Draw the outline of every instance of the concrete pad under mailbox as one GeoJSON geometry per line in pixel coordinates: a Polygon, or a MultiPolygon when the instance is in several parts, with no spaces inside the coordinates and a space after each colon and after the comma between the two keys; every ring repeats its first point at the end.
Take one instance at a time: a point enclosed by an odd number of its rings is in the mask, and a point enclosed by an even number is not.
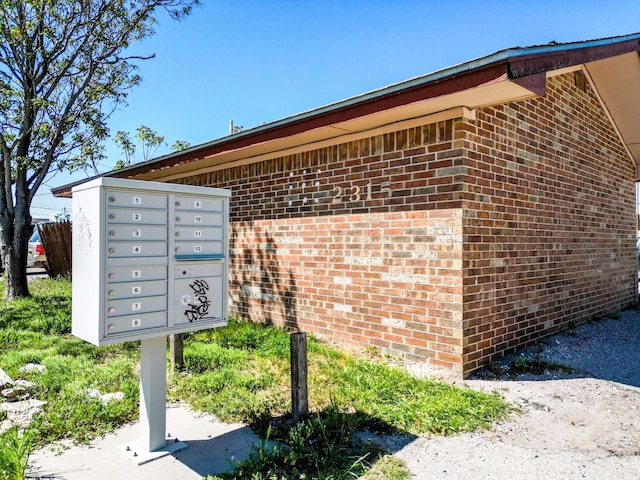
{"type": "Polygon", "coordinates": [[[135,443],[142,432],[139,421],[121,428],[115,432],[93,441],[87,446],[73,446],[57,454],[55,448],[50,446],[34,452],[30,458],[30,475],[47,478],[71,480],[111,480],[115,478],[147,480],[161,480],[165,479],[198,480],[204,476],[231,470],[231,457],[236,461],[244,459],[249,453],[252,445],[257,444],[258,438],[249,428],[241,424],[228,424],[217,421],[213,416],[192,411],[183,405],[167,407],[167,435],[171,435],[170,441],[184,442],[187,448],[140,465],[122,452],[121,445],[135,443]]]}

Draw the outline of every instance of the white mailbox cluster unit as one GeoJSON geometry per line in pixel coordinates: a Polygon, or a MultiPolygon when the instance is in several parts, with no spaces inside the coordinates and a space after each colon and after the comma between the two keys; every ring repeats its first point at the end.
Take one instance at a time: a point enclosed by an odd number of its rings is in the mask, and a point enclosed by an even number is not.
{"type": "Polygon", "coordinates": [[[100,178],[73,188],[73,245],[72,334],[98,346],[141,339],[140,372],[140,421],[143,434],[138,444],[120,446],[124,452],[140,464],[187,447],[183,442],[166,442],[166,335],[227,325],[228,315],[228,226],[230,194],[228,190],[111,178],[100,178]]]}
{"type": "Polygon", "coordinates": [[[100,178],[73,188],[73,303],[72,330],[73,334],[97,346],[221,326],[227,324],[228,266],[228,228],[229,190],[109,178],[100,178]]]}

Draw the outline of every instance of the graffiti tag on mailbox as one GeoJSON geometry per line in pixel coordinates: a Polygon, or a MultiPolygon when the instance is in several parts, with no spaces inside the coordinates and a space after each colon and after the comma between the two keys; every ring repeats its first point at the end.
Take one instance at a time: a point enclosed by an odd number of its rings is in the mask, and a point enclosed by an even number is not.
{"type": "Polygon", "coordinates": [[[184,313],[188,320],[191,322],[205,318],[208,313],[211,303],[208,299],[207,295],[209,290],[209,287],[206,281],[199,279],[190,284],[189,286],[194,293],[194,302],[187,305],[189,307],[184,313]]]}

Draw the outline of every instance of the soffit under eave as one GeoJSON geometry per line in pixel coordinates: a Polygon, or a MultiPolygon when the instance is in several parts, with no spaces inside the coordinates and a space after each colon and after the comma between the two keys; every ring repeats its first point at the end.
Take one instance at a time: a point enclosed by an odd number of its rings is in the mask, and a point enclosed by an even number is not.
{"type": "Polygon", "coordinates": [[[461,107],[472,109],[535,97],[536,93],[504,77],[498,81],[446,95],[428,99],[307,131],[267,142],[256,144],[240,149],[226,151],[192,162],[142,174],[131,178],[156,181],[168,181],[223,168],[229,164],[241,161],[247,164],[257,161],[286,155],[294,149],[304,147],[308,150],[314,150],[314,146],[330,139],[335,144],[350,140],[354,134],[361,134],[365,137],[367,132],[384,127],[391,131],[395,129],[394,125],[408,120],[420,118],[461,107]]]}
{"type": "Polygon", "coordinates": [[[628,151],[638,166],[640,162],[640,56],[636,51],[622,55],[589,63],[584,66],[595,88],[595,89],[628,151]]]}

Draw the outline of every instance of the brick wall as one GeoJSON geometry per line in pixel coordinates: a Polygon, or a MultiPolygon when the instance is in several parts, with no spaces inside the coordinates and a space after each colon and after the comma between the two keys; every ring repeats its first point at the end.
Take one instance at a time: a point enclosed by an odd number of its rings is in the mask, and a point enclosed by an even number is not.
{"type": "Polygon", "coordinates": [[[463,153],[453,133],[460,120],[448,120],[428,125],[374,136],[335,146],[192,177],[186,182],[231,189],[231,306],[233,313],[258,321],[272,322],[306,330],[336,341],[375,347],[380,351],[461,370],[462,338],[462,202],[454,198],[463,173],[463,153]]]}
{"type": "Polygon", "coordinates": [[[576,87],[577,72],[547,80],[547,97],[478,111],[476,122],[466,124],[469,163],[464,230],[465,245],[464,280],[464,356],[465,370],[476,368],[497,355],[533,342],[540,336],[613,312],[635,302],[637,283],[635,247],[634,165],[625,152],[588,83],[584,89],[576,87]]]}
{"type": "Polygon", "coordinates": [[[532,341],[539,335],[621,308],[635,299],[633,240],[635,234],[634,171],[591,91],[576,89],[573,73],[548,81],[548,97],[479,111],[475,120],[458,118],[359,139],[342,144],[194,176],[183,182],[231,189],[231,312],[253,320],[292,326],[341,342],[377,347],[380,351],[449,368],[466,374],[497,355],[532,341]]]}
{"type": "Polygon", "coordinates": [[[461,332],[462,324],[462,246],[461,209],[389,213],[323,216],[256,222],[240,222],[233,227],[232,260],[235,266],[231,280],[233,305],[242,316],[257,320],[286,324],[340,341],[378,347],[382,351],[452,365],[451,354],[462,354],[461,332]]]}

